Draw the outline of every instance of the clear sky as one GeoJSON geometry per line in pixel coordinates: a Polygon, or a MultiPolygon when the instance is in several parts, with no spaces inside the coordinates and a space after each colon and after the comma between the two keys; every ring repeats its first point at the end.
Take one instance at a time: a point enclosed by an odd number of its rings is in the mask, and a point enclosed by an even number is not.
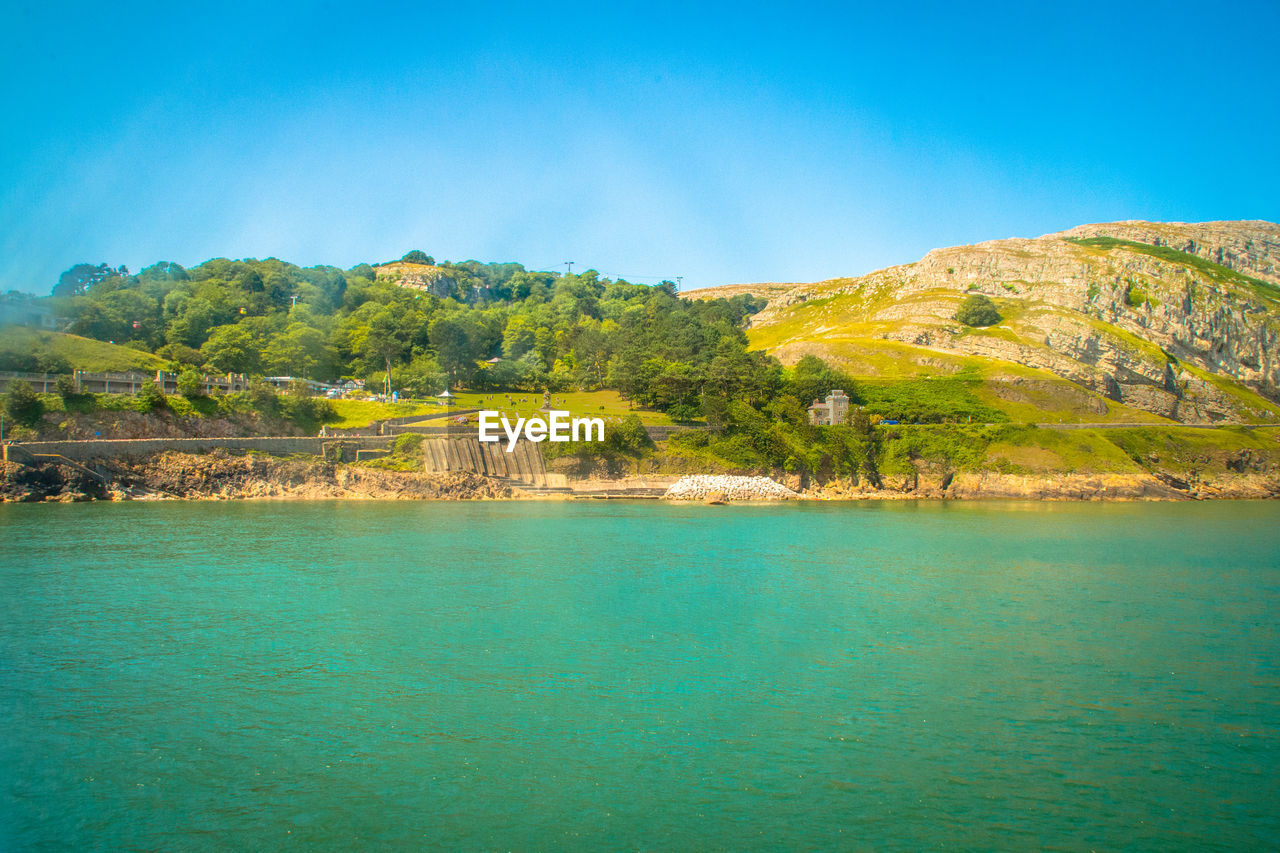
{"type": "Polygon", "coordinates": [[[419,248],[442,260],[512,261],[547,270],[564,261],[641,281],[683,276],[686,288],[747,281],[805,281],[858,273],[916,259],[931,248],[1010,236],[1034,236],[1088,222],[1118,220],[1280,219],[1280,3],[730,4],[598,2],[579,6],[451,3],[66,3],[0,0],[0,288],[47,293],[61,271],[81,261],[140,267],[162,259],[191,266],[211,257],[279,257],[299,264],[379,262],[419,248]]]}

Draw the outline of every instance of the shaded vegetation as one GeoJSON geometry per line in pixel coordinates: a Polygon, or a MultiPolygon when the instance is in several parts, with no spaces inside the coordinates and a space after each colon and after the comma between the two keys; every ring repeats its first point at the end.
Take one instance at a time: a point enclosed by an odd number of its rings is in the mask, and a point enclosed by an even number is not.
{"type": "Polygon", "coordinates": [[[956,319],[963,324],[973,327],[984,327],[993,325],[1001,321],[1001,316],[994,302],[988,297],[982,294],[970,294],[964,301],[956,313],[956,319]]]}

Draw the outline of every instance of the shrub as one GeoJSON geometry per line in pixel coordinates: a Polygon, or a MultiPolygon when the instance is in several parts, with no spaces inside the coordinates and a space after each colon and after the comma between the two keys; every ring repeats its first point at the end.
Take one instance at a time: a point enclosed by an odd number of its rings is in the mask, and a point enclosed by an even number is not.
{"type": "Polygon", "coordinates": [[[279,417],[281,409],[280,397],[273,387],[261,382],[255,382],[250,388],[247,393],[249,403],[253,410],[266,417],[279,417]]]}
{"type": "Polygon", "coordinates": [[[1125,293],[1125,302],[1129,307],[1140,308],[1150,300],[1146,289],[1143,285],[1130,281],[1129,286],[1125,293]]]}
{"type": "Polygon", "coordinates": [[[300,428],[308,432],[317,430],[321,424],[337,416],[329,399],[309,396],[298,388],[294,388],[288,395],[278,398],[281,414],[300,428]]]}
{"type": "Polygon", "coordinates": [[[674,421],[681,422],[689,422],[697,420],[701,414],[701,408],[697,405],[685,403],[678,403],[671,406],[666,410],[666,414],[674,421]]]}
{"type": "Polygon", "coordinates": [[[177,390],[180,395],[186,398],[190,399],[204,396],[203,391],[203,383],[201,374],[194,370],[187,370],[179,375],[177,382],[177,390]]]}
{"type": "Polygon", "coordinates": [[[688,448],[707,448],[711,442],[712,434],[709,430],[695,429],[675,433],[670,437],[669,446],[688,448]]]}
{"type": "Polygon", "coordinates": [[[64,400],[68,400],[77,396],[75,381],[73,377],[69,375],[64,374],[57,377],[55,384],[55,390],[64,400]]]}
{"type": "Polygon", "coordinates": [[[203,364],[203,358],[199,350],[180,343],[171,343],[156,349],[156,355],[178,365],[189,366],[198,366],[203,364]]]}
{"type": "Polygon", "coordinates": [[[616,425],[609,425],[606,430],[605,447],[608,451],[625,455],[640,456],[654,449],[655,445],[637,414],[632,414],[616,425]]]}
{"type": "Polygon", "coordinates": [[[156,382],[148,381],[142,385],[134,399],[134,409],[142,413],[151,413],[168,407],[168,399],[156,382]]]}
{"type": "Polygon", "coordinates": [[[973,327],[984,327],[994,325],[1002,319],[993,301],[987,296],[980,294],[972,294],[966,298],[956,314],[956,319],[963,324],[973,327]]]}
{"type": "Polygon", "coordinates": [[[405,433],[396,437],[392,447],[392,453],[396,455],[409,456],[419,453],[420,449],[425,437],[421,434],[413,433],[405,433]]]}
{"type": "Polygon", "coordinates": [[[4,410],[11,420],[22,425],[31,426],[37,424],[44,412],[44,404],[28,383],[19,379],[11,382],[4,400],[4,410]]]}

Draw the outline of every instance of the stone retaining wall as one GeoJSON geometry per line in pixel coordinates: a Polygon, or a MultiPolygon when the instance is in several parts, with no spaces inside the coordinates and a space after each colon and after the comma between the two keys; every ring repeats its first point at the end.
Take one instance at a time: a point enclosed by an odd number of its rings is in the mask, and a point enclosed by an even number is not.
{"type": "Polygon", "coordinates": [[[324,445],[337,441],[343,444],[355,444],[360,449],[386,449],[394,439],[389,436],[362,436],[337,439],[314,437],[178,438],[24,442],[6,446],[4,458],[8,461],[10,446],[33,456],[55,455],[76,461],[111,458],[133,458],[149,456],[168,451],[198,454],[221,448],[230,451],[257,451],[278,455],[302,454],[323,455],[324,445]]]}

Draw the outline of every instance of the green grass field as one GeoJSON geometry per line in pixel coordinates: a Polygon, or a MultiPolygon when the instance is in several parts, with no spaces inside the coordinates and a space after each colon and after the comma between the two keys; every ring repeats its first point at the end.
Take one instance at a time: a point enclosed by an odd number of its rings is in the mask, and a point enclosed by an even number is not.
{"type": "Polygon", "coordinates": [[[435,412],[438,408],[434,404],[415,402],[387,403],[373,401],[337,399],[330,402],[339,419],[326,422],[327,426],[338,429],[356,429],[368,426],[375,421],[421,414],[425,416],[435,412]]]}
{"type": "Polygon", "coordinates": [[[1072,430],[1028,429],[1007,430],[988,446],[981,468],[1029,474],[1080,473],[1131,473],[1161,471],[1183,476],[1195,474],[1221,476],[1228,472],[1228,464],[1237,460],[1242,452],[1269,459],[1280,458],[1280,428],[1268,427],[1249,429],[1234,427],[1203,429],[1180,426],[1155,425],[1134,428],[1116,429],[1101,428],[1072,430]]]}
{"type": "Polygon", "coordinates": [[[164,368],[166,362],[153,354],[130,348],[69,334],[45,331],[16,326],[0,327],[0,356],[8,360],[9,356],[35,356],[45,363],[61,362],[67,370],[77,368],[92,372],[140,370],[151,371],[164,368]]]}
{"type": "MultiPolygon", "coordinates": [[[[587,392],[577,391],[551,394],[553,407],[580,417],[602,417],[606,419],[622,419],[634,413],[647,425],[670,425],[675,423],[663,412],[634,408],[616,391],[603,390],[587,392]]],[[[436,405],[428,404],[425,409],[436,417],[423,418],[426,423],[443,425],[450,419],[449,411],[477,408],[499,410],[511,419],[540,414],[543,398],[540,392],[477,392],[465,391],[456,392],[456,398],[448,410],[436,405]]]]}

